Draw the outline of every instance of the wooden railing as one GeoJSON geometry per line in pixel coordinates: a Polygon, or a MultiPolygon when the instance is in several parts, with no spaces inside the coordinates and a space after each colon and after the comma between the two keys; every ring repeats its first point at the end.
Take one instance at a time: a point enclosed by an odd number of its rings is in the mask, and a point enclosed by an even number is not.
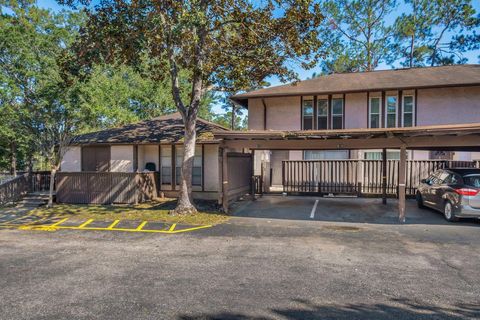
{"type": "Polygon", "coordinates": [[[29,190],[28,176],[27,174],[23,174],[1,184],[0,185],[0,205],[4,205],[4,204],[17,201],[21,199],[29,190]]]}
{"type": "MultiPolygon", "coordinates": [[[[363,195],[378,195],[383,193],[382,173],[383,169],[381,160],[306,160],[302,161],[283,161],[282,167],[284,193],[320,193],[324,194],[333,193],[339,193],[363,195]]],[[[406,195],[414,195],[417,187],[421,180],[428,177],[431,173],[439,169],[453,167],[480,167],[480,161],[421,160],[408,160],[407,164],[406,195]]],[[[397,195],[399,160],[387,160],[386,191],[387,195],[397,195]]]]}
{"type": "Polygon", "coordinates": [[[123,203],[130,204],[137,203],[158,197],[158,190],[157,185],[158,177],[158,173],[132,173],[110,172],[58,172],[56,180],[56,198],[58,203],[85,203],[102,204],[123,203]]]}

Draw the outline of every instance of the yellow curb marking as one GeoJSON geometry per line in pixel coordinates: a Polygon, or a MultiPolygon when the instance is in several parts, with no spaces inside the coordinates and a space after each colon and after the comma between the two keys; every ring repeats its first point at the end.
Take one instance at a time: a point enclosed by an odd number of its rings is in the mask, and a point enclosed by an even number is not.
{"type": "Polygon", "coordinates": [[[88,219],[88,220],[79,226],[77,227],[79,228],[83,228],[87,226],[89,224],[95,220],[93,219],[88,219]]]}
{"type": "Polygon", "coordinates": [[[62,219],[59,221],[53,224],[47,226],[50,227],[56,227],[64,222],[68,220],[68,218],[63,218],[65,219],[62,219]]]}
{"type": "Polygon", "coordinates": [[[147,221],[143,221],[135,230],[137,231],[141,231],[143,228],[147,223],[147,221]]]}
{"type": "Polygon", "coordinates": [[[169,229],[168,231],[172,232],[172,230],[173,232],[176,226],[176,223],[175,223],[173,224],[172,225],[169,229]]]}
{"type": "Polygon", "coordinates": [[[115,220],[112,224],[107,227],[107,229],[112,229],[121,221],[119,220],[115,220]]]}

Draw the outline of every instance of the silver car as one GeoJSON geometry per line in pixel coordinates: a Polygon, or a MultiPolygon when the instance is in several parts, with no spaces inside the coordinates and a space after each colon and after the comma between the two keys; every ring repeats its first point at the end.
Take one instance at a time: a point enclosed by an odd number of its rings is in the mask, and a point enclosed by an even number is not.
{"type": "Polygon", "coordinates": [[[458,168],[454,169],[442,169],[435,172],[427,179],[423,179],[417,189],[416,197],[419,208],[429,207],[442,212],[446,220],[451,221],[456,221],[460,218],[476,218],[480,219],[480,169],[464,168],[458,168]]]}

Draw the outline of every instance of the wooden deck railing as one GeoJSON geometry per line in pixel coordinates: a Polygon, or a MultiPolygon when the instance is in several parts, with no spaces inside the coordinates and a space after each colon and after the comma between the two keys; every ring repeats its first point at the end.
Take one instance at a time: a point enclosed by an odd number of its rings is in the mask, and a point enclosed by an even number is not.
{"type": "MultiPolygon", "coordinates": [[[[371,195],[377,195],[382,194],[382,160],[304,160],[302,161],[283,161],[283,184],[284,192],[297,193],[345,193],[371,195]]],[[[406,195],[414,195],[417,187],[421,180],[428,177],[431,173],[439,169],[453,167],[465,167],[480,168],[480,161],[421,160],[408,160],[407,164],[406,195]]],[[[386,191],[388,195],[397,195],[399,160],[387,160],[386,191]]]]}
{"type": "Polygon", "coordinates": [[[158,197],[157,181],[158,181],[157,173],[132,173],[110,172],[58,172],[56,180],[56,198],[58,203],[84,203],[103,204],[124,203],[128,204],[137,203],[158,197]]]}
{"type": "Polygon", "coordinates": [[[28,176],[27,174],[23,174],[1,184],[0,185],[0,205],[4,205],[4,204],[17,201],[21,199],[29,190],[28,176]]]}

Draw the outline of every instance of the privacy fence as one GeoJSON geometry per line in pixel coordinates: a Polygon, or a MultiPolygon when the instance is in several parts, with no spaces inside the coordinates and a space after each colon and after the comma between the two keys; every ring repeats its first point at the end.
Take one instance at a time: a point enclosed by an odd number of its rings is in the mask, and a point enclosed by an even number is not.
{"type": "MultiPolygon", "coordinates": [[[[290,193],[351,194],[359,196],[374,196],[383,194],[383,167],[382,160],[305,160],[301,161],[282,161],[282,179],[284,192],[290,193]]],[[[417,186],[422,179],[426,178],[437,169],[457,167],[465,167],[480,168],[480,161],[421,160],[408,160],[407,164],[406,193],[411,196],[415,194],[417,186]]],[[[386,193],[390,196],[398,194],[398,182],[399,160],[387,160],[386,169],[386,193]]]]}

